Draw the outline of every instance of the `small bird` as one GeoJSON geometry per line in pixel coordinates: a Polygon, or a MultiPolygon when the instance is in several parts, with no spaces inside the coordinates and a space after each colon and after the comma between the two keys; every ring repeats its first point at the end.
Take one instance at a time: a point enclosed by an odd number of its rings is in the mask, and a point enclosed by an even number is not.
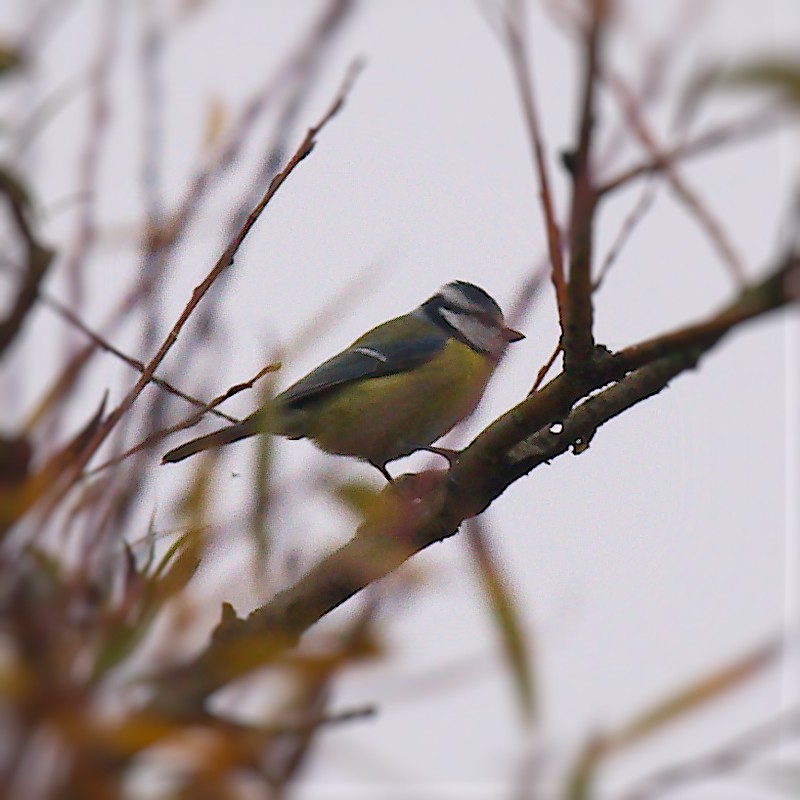
{"type": "Polygon", "coordinates": [[[243,421],[190,441],[164,454],[162,463],[178,462],[194,454],[260,433],[270,433],[294,439],[307,438],[329,453],[356,457],[372,464],[391,482],[386,463],[423,448],[450,457],[450,451],[430,447],[475,409],[507,344],[523,339],[525,335],[506,326],[501,308],[487,292],[470,283],[453,280],[414,310],[371,329],[341,352],[317,367],[243,421]]]}

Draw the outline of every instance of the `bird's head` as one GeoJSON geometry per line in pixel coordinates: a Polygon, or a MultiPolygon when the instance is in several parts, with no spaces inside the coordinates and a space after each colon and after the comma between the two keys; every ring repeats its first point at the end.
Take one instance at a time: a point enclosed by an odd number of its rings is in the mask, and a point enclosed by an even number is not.
{"type": "Polygon", "coordinates": [[[487,292],[471,283],[460,281],[453,281],[443,286],[431,297],[420,306],[419,312],[433,323],[446,329],[449,333],[475,350],[481,352],[494,359],[499,359],[508,344],[525,338],[523,334],[506,326],[502,311],[497,303],[487,292]]]}

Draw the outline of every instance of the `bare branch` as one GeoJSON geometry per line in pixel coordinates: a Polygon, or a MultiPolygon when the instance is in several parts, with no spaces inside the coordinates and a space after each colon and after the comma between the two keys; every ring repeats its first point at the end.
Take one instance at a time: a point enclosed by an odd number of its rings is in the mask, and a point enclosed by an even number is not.
{"type": "Polygon", "coordinates": [[[75,241],[64,266],[68,281],[70,304],[77,309],[82,305],[84,292],[82,271],[85,257],[92,247],[96,233],[95,216],[98,173],[109,115],[109,86],[112,64],[117,53],[116,38],[119,27],[121,8],[120,0],[110,0],[105,4],[99,48],[89,75],[91,99],[89,127],[86,137],[80,162],[79,194],[89,199],[82,204],[75,241]]]}
{"type": "Polygon", "coordinates": [[[530,391],[531,394],[537,391],[542,384],[545,378],[554,364],[558,356],[561,352],[561,343],[558,342],[548,359],[538,372],[534,383],[530,391]]]}
{"type": "MultiPolygon", "coordinates": [[[[117,348],[98,334],[91,330],[79,317],[50,295],[44,293],[40,295],[41,302],[53,310],[71,325],[80,331],[96,345],[107,352],[112,354],[131,367],[141,373],[147,368],[143,362],[128,355],[117,348]]],[[[238,419],[215,409],[208,404],[184,392],[158,376],[153,376],[152,381],[155,385],[195,406],[211,413],[229,422],[236,423],[238,419]]]]}
{"type": "Polygon", "coordinates": [[[660,172],[665,176],[676,195],[680,198],[700,227],[704,230],[737,284],[742,287],[745,282],[746,270],[722,226],[699,196],[682,177],[673,163],[663,155],[659,146],[638,109],[634,98],[621,76],[610,70],[605,78],[622,106],[631,128],[639,141],[648,152],[653,160],[659,164],[660,172]]]}
{"type": "Polygon", "coordinates": [[[153,431],[143,440],[119,455],[99,465],[93,469],[85,473],[86,477],[93,476],[128,459],[132,455],[149,449],[172,434],[195,425],[208,413],[214,413],[233,422],[240,422],[239,418],[231,417],[214,410],[220,405],[237,394],[250,389],[267,374],[277,371],[281,366],[281,362],[273,362],[260,369],[253,377],[230,387],[224,392],[207,403],[200,406],[197,411],[187,418],[166,428],[153,431]]]}
{"type": "Polygon", "coordinates": [[[278,657],[318,620],[370,584],[393,571],[408,558],[432,544],[454,535],[463,521],[480,513],[512,483],[546,461],[571,449],[584,450],[598,428],[627,409],[662,390],[674,377],[689,369],[733,327],[798,299],[797,285],[800,281],[800,256],[787,256],[774,272],[756,286],[751,287],[712,320],[657,340],[638,350],[634,348],[614,356],[598,347],[591,369],[576,375],[565,371],[490,425],[465,449],[449,472],[433,471],[404,476],[385,488],[352,539],[323,559],[294,585],[276,594],[273,599],[243,620],[227,605],[210,645],[194,660],[163,677],[154,704],[165,713],[190,716],[199,713],[207,696],[223,685],[278,657]],[[563,422],[560,431],[542,430],[558,419],[563,422]],[[588,395],[610,382],[614,384],[595,396],[588,395]]]}
{"type": "Polygon", "coordinates": [[[744,118],[715,127],[691,140],[661,151],[659,158],[651,157],[607,180],[597,187],[598,195],[607,195],[639,178],[662,171],[664,161],[673,165],[682,160],[699,156],[718,149],[724,145],[734,144],[750,140],[756,136],[779,131],[778,124],[785,116],[785,111],[773,104],[744,118]]]}
{"type": "Polygon", "coordinates": [[[616,260],[638,224],[642,221],[654,202],[657,193],[658,185],[656,181],[651,180],[645,186],[637,202],[625,219],[605,258],[603,259],[593,283],[592,291],[595,292],[599,289],[616,260]]]}
{"type": "Polygon", "coordinates": [[[562,330],[566,298],[562,236],[556,217],[550,185],[550,179],[544,152],[544,144],[539,122],[528,55],[528,46],[525,34],[526,20],[524,12],[524,4],[518,0],[510,0],[505,20],[505,32],[514,75],[526,122],[539,182],[540,194],[545,221],[548,247],[552,270],[552,278],[558,303],[559,317],[562,321],[562,330]]]}

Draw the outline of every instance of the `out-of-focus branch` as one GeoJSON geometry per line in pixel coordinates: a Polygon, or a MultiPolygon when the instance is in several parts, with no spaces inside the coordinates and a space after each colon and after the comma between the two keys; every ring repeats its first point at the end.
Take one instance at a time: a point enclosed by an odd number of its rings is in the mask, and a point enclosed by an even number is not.
{"type": "Polygon", "coordinates": [[[599,427],[629,408],[663,389],[673,378],[696,365],[699,359],[736,325],[798,300],[800,293],[800,255],[787,256],[764,281],[746,290],[711,320],[615,354],[597,347],[590,367],[577,375],[564,372],[490,425],[462,453],[449,473],[433,471],[403,477],[383,491],[352,539],[313,567],[304,577],[243,620],[227,605],[210,645],[195,660],[165,676],[153,704],[162,711],[189,716],[199,713],[206,697],[221,686],[274,659],[294,644],[311,625],[374,581],[384,577],[417,552],[456,533],[462,522],[482,511],[512,483],[541,464],[571,449],[581,453],[599,427]],[[593,397],[592,392],[608,384],[613,384],[593,397]],[[560,429],[549,429],[558,420],[560,429]]]}
{"type": "Polygon", "coordinates": [[[653,134],[638,109],[634,96],[620,75],[611,70],[605,75],[606,80],[622,107],[631,130],[653,160],[658,164],[660,172],[667,180],[672,189],[704,231],[719,254],[737,284],[743,286],[745,281],[745,269],[723,227],[697,193],[683,178],[674,163],[664,155],[653,134]]]}
{"type": "Polygon", "coordinates": [[[53,251],[41,244],[35,235],[27,217],[28,210],[23,187],[5,170],[0,169],[0,195],[4,195],[8,203],[12,219],[26,251],[23,272],[16,296],[5,318],[0,321],[0,357],[22,330],[23,323],[31,310],[38,296],[39,288],[53,259],[53,251]]]}
{"type": "Polygon", "coordinates": [[[163,429],[155,430],[139,443],[117,456],[97,466],[86,473],[87,477],[97,474],[128,459],[132,455],[149,449],[172,434],[190,427],[196,424],[208,413],[213,413],[235,422],[240,422],[239,418],[231,417],[215,410],[220,405],[237,394],[250,389],[267,374],[277,371],[281,366],[281,362],[273,362],[258,370],[256,374],[249,379],[231,386],[224,392],[207,403],[201,403],[200,407],[189,417],[175,424],[163,429]]]}
{"type": "Polygon", "coordinates": [[[618,796],[617,800],[653,800],[678,787],[705,779],[727,775],[744,766],[761,752],[785,740],[800,739],[800,708],[794,708],[741,734],[721,746],[658,771],[638,783],[618,796]]]}
{"type": "MultiPolygon", "coordinates": [[[[99,347],[115,356],[142,374],[146,367],[143,362],[128,355],[119,349],[95,332],[74,313],[53,297],[43,293],[40,297],[43,304],[48,306],[71,325],[80,331],[99,347]]],[[[186,393],[157,376],[153,376],[152,382],[166,391],[207,412],[233,423],[238,422],[238,419],[218,410],[209,404],[186,393]]]]}
{"type": "Polygon", "coordinates": [[[110,0],[105,5],[99,48],[89,74],[90,98],[90,119],[80,163],[80,194],[87,199],[82,203],[75,241],[63,267],[68,280],[69,303],[78,310],[83,302],[83,270],[85,258],[93,244],[96,233],[95,214],[97,202],[96,193],[98,173],[109,116],[109,85],[112,65],[117,54],[116,37],[119,29],[121,6],[120,0],[110,0]]]}
{"type": "Polygon", "coordinates": [[[615,239],[605,257],[597,270],[592,289],[594,293],[599,289],[631,235],[650,209],[656,197],[658,185],[657,181],[651,180],[645,186],[641,193],[637,202],[623,222],[615,239]]]}
{"type": "Polygon", "coordinates": [[[298,73],[302,73],[314,61],[313,54],[323,51],[325,43],[352,9],[354,0],[332,0],[325,7],[312,28],[266,85],[249,100],[220,150],[207,164],[198,170],[184,196],[184,201],[174,215],[169,229],[164,236],[169,240],[185,231],[189,221],[194,218],[199,204],[212,185],[234,162],[247,140],[247,135],[263,111],[270,104],[287,80],[298,73]]]}
{"type": "Polygon", "coordinates": [[[727,695],[747,682],[764,673],[766,669],[775,665],[783,650],[780,641],[769,640],[730,662],[719,667],[671,693],[614,730],[593,736],[581,750],[570,771],[565,796],[568,800],[589,800],[595,796],[595,785],[598,773],[609,760],[661,730],[727,695]]]}
{"type": "MultiPolygon", "coordinates": [[[[129,319],[133,309],[142,309],[142,304],[151,296],[173,249],[196,217],[210,191],[226,173],[249,141],[249,136],[256,122],[278,96],[287,82],[309,80],[314,73],[308,69],[316,63],[315,54],[328,52],[326,44],[340,28],[354,6],[353,0],[330,0],[308,31],[291,51],[280,67],[249,100],[231,127],[230,131],[217,154],[197,169],[176,209],[167,214],[168,222],[155,231],[149,231],[144,257],[133,286],[111,310],[106,319],[97,327],[104,338],[110,337],[120,324],[129,319]]],[[[63,373],[55,381],[49,396],[64,395],[79,377],[90,362],[95,350],[94,344],[71,361],[63,373]]],[[[148,68],[154,67],[151,53],[148,68]]],[[[56,405],[47,401],[46,406],[52,409],[56,405]]]]}
{"type": "Polygon", "coordinates": [[[800,300],[800,252],[790,252],[785,255],[774,271],[761,281],[745,289],[728,305],[707,320],[623,349],[613,356],[619,367],[625,370],[631,370],[660,358],[692,348],[709,349],[733,328],[753,318],[758,317],[800,300]]]}
{"type": "Polygon", "coordinates": [[[777,132],[780,120],[785,117],[785,111],[778,107],[771,105],[739,120],[721,125],[711,129],[693,139],[662,151],[657,159],[652,156],[640,163],[626,169],[615,176],[605,181],[597,187],[598,195],[605,196],[627,185],[637,179],[661,171],[664,160],[673,165],[680,161],[702,155],[726,145],[747,141],[756,136],[771,132],[777,132]]]}
{"type": "Polygon", "coordinates": [[[292,172],[313,150],[319,133],[340,110],[360,68],[360,63],[355,63],[350,69],[343,85],[332,104],[317,124],[310,129],[284,169],[275,175],[260,201],[250,214],[234,238],[201,283],[195,288],[190,299],[156,353],[146,365],[139,379],[124,398],[102,423],[73,466],[64,486],[52,502],[57,502],[80,475],[84,467],[117,424],[132,406],[146,386],[151,383],[155,372],[177,340],[185,324],[218,278],[234,263],[235,256],[244,240],[268,204],[292,172]]]}

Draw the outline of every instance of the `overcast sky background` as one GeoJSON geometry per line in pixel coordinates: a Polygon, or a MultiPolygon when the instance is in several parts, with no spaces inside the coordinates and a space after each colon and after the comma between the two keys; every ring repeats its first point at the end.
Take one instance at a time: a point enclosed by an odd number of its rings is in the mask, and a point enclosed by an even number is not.
{"type": "MultiPolygon", "coordinates": [[[[794,601],[787,591],[786,548],[798,554],[793,464],[797,465],[796,387],[797,328],[777,316],[738,331],[666,391],[604,427],[581,457],[566,456],[513,485],[486,513],[491,539],[533,639],[549,757],[561,763],[592,733],[612,727],[679,686],[747,650],[779,629],[794,601]]],[[[321,311],[334,294],[367,269],[364,291],[280,373],[285,386],[372,325],[411,309],[450,279],[475,281],[508,308],[520,283],[544,254],[543,229],[527,139],[506,55],[487,21],[495,5],[453,0],[362,3],[340,36],[291,140],[295,143],[328,105],[354,56],[367,61],[344,110],[322,133],[316,150],[288,180],[239,253],[220,321],[229,340],[225,358],[198,374],[185,347],[170,356],[170,375],[210,396],[251,375],[321,311]]],[[[424,580],[399,592],[386,610],[387,659],[344,676],[333,706],[378,705],[378,718],[323,734],[298,798],[508,797],[530,747],[464,540],[458,536],[417,556],[406,572],[424,580]]],[[[180,198],[201,146],[212,102],[233,113],[285,56],[321,6],[320,2],[213,2],[174,32],[166,51],[164,166],[168,198],[180,198]]],[[[694,221],[664,188],[596,298],[596,338],[613,349],[700,317],[727,301],[733,289],[728,273],[694,221]]],[[[776,253],[783,208],[796,174],[796,136],[786,134],[696,160],[684,171],[724,225],[753,276],[776,253]]],[[[113,131],[104,155],[98,212],[107,237],[96,258],[91,306],[100,318],[118,276],[136,262],[114,239],[142,218],[136,161],[141,136],[133,43],[137,16],[130,7],[113,76],[113,131]]],[[[712,5],[682,42],[667,95],[673,97],[700,66],[797,45],[799,13],[790,1],[725,0],[712,5]]],[[[730,699],[636,748],[606,773],[610,786],[621,786],[661,764],[690,755],[778,713],[791,683],[777,669],[730,699]]],[[[569,194],[556,154],[574,141],[576,49],[538,4],[531,4],[530,25],[537,94],[561,210],[569,194]]],[[[524,396],[558,338],[554,302],[549,287],[521,326],[529,338],[512,349],[478,413],[453,439],[459,445],[524,396]]],[[[58,115],[32,152],[29,162],[45,208],[74,193],[76,159],[85,131],[86,105],[79,96],[58,115]]],[[[96,48],[99,2],[81,2],[49,41],[36,87],[39,96],[84,71],[96,48]]],[[[163,298],[163,318],[171,323],[221,251],[229,209],[222,191],[201,220],[163,298]]],[[[673,25],[683,3],[632,2],[609,43],[610,59],[636,83],[647,47],[673,25]]],[[[347,537],[353,522],[322,503],[285,504],[280,549],[300,551],[305,565],[347,537]]],[[[242,614],[257,601],[249,582],[237,580],[244,550],[231,545],[203,573],[216,602],[230,599],[242,614]]],[[[317,464],[380,483],[369,467],[323,454],[304,442],[281,442],[277,464],[290,482],[317,464]]],[[[171,527],[168,498],[191,468],[175,467],[166,477],[154,457],[147,517],[156,507],[158,527],[171,527]]],[[[604,255],[642,188],[638,185],[603,210],[597,252],[604,255]]],[[[245,464],[246,444],[225,454],[231,507],[217,510],[232,532],[245,514],[234,472],[245,464]]],[[[685,799],[768,797],[754,778],[745,789],[701,787],[673,795],[685,799]]],[[[68,245],[75,221],[68,210],[49,219],[48,240],[68,245]]],[[[3,406],[11,417],[46,384],[44,370],[3,406]]],[[[728,98],[715,103],[696,126],[753,104],[728,98]]],[[[662,140],[670,129],[674,102],[653,112],[662,140]]],[[[7,0],[0,22],[13,27],[25,3],[7,0]]],[[[259,154],[252,150],[228,182],[240,186],[259,154]]],[[[616,130],[618,111],[604,103],[601,121],[616,130]]],[[[238,396],[232,412],[248,411],[252,398],[238,396]]],[[[641,154],[629,145],[618,167],[641,154]]],[[[86,393],[101,395],[102,374],[86,393]]],[[[348,613],[345,608],[322,625],[334,625],[348,613]]],[[[43,348],[43,365],[59,354],[43,348]]],[[[54,339],[64,331],[52,320],[54,339]]]]}

